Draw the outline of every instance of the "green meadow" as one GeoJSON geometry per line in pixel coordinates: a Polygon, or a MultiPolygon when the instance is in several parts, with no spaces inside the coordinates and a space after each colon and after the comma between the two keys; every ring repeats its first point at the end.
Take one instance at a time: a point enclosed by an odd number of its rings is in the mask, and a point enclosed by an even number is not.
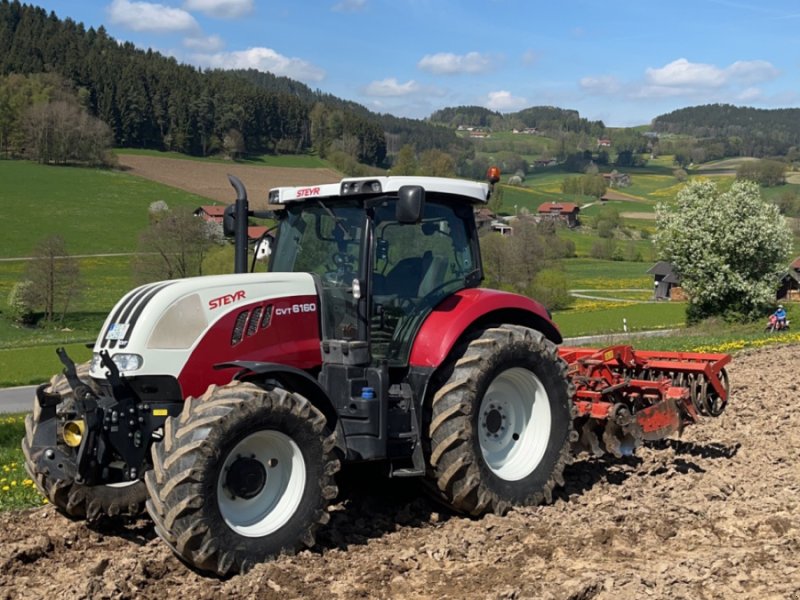
{"type": "MultiPolygon", "coordinates": [[[[140,233],[147,225],[149,203],[161,199],[171,206],[196,206],[208,202],[205,198],[115,170],[43,166],[23,161],[0,161],[0,206],[5,216],[5,233],[0,244],[0,386],[19,385],[42,382],[61,368],[54,350],[63,344],[76,359],[83,360],[90,356],[86,344],[92,342],[112,305],[134,285],[130,263],[140,233]],[[23,277],[26,261],[38,241],[51,234],[64,236],[70,254],[78,256],[83,292],[74,300],[63,326],[26,328],[13,324],[5,315],[8,292],[23,277]]],[[[638,254],[638,261],[590,259],[592,248],[600,239],[590,225],[574,230],[559,229],[559,235],[574,241],[577,257],[558,261],[573,290],[582,290],[593,299],[578,298],[572,308],[553,314],[565,337],[640,331],[685,327],[685,304],[649,302],[652,278],[646,272],[656,258],[650,235],[654,228],[653,219],[624,217],[623,224],[631,233],[630,239],[621,234],[614,241],[627,258],[638,254]]],[[[561,195],[561,180],[571,175],[557,166],[535,170],[521,186],[504,186],[503,214],[534,212],[543,201],[571,201],[585,207],[581,212],[587,224],[604,208],[591,198],[561,195]]],[[[622,213],[652,213],[658,200],[672,201],[680,186],[672,174],[671,158],[662,157],[639,169],[624,169],[632,175],[632,185],[622,190],[631,200],[607,202],[622,213]]],[[[293,157],[249,157],[246,162],[278,167],[318,167],[327,165],[313,155],[293,157]]],[[[210,259],[206,272],[224,272],[230,263],[229,247],[210,259]]],[[[135,150],[119,150],[123,153],[189,158],[178,154],[135,150]]],[[[729,339],[731,334],[717,331],[700,333],[698,339],[729,339]]],[[[732,177],[714,176],[718,181],[729,183],[732,177]]],[[[668,340],[645,343],[669,346],[668,340]]],[[[753,336],[760,333],[755,329],[740,335],[753,336]]]]}

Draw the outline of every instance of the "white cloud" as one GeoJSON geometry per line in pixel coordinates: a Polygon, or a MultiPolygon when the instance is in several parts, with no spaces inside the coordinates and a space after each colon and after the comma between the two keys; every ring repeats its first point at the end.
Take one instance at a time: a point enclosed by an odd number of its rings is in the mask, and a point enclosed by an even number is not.
{"type": "Polygon", "coordinates": [[[763,98],[763,93],[759,88],[755,87],[748,87],[740,92],[737,96],[737,100],[744,103],[761,101],[763,98]]]}
{"type": "Polygon", "coordinates": [[[437,74],[483,73],[490,70],[492,66],[492,62],[489,56],[476,52],[470,52],[464,55],[458,55],[450,53],[439,53],[425,56],[419,61],[417,66],[422,70],[437,74]]]}
{"type": "Polygon", "coordinates": [[[365,9],[367,4],[367,0],[342,0],[333,6],[331,10],[335,12],[359,12],[365,9]]]}
{"type": "Polygon", "coordinates": [[[418,92],[420,88],[419,84],[412,79],[401,85],[396,78],[387,78],[380,81],[373,81],[364,88],[363,92],[365,96],[376,97],[397,97],[406,96],[418,92]]]}
{"type": "Polygon", "coordinates": [[[186,31],[199,31],[199,25],[192,15],[182,9],[169,7],[161,4],[124,0],[113,0],[107,10],[110,22],[135,31],[146,31],[158,33],[164,33],[186,31]]]}
{"type": "Polygon", "coordinates": [[[726,86],[741,86],[770,80],[776,78],[780,72],[769,62],[760,60],[748,61],[738,61],[725,68],[721,68],[711,64],[699,63],[693,63],[684,58],[680,58],[660,68],[647,68],[645,74],[646,83],[655,87],[680,88],[687,90],[710,89],[720,88],[726,86]]]}
{"type": "Polygon", "coordinates": [[[525,98],[514,96],[508,91],[502,90],[490,92],[485,103],[486,108],[498,111],[511,111],[520,109],[526,107],[528,102],[525,98]]]}
{"type": "Polygon", "coordinates": [[[589,76],[580,79],[579,83],[581,88],[582,88],[588,92],[596,94],[611,95],[620,91],[621,87],[620,82],[613,76],[599,76],[595,77],[589,76]]]}
{"type": "Polygon", "coordinates": [[[753,61],[738,61],[729,66],[726,70],[731,80],[743,85],[750,85],[771,80],[777,78],[780,74],[779,70],[770,63],[762,60],[755,60],[753,61]]]}
{"type": "Polygon", "coordinates": [[[213,17],[228,19],[233,19],[241,17],[252,12],[254,7],[254,0],[184,0],[184,9],[202,12],[213,17]]]}
{"type": "Polygon", "coordinates": [[[224,69],[254,69],[271,73],[280,76],[285,76],[303,82],[319,82],[325,78],[325,71],[302,59],[286,57],[269,48],[255,47],[244,51],[222,52],[211,54],[198,54],[193,57],[199,63],[208,67],[224,69]]]}
{"type": "Polygon", "coordinates": [[[680,58],[660,68],[646,68],[645,77],[648,84],[658,87],[693,88],[703,87],[708,88],[717,88],[725,84],[726,79],[724,71],[713,65],[701,63],[692,63],[684,58],[680,58]]]}
{"type": "Polygon", "coordinates": [[[201,52],[216,52],[225,47],[225,41],[218,35],[214,34],[209,36],[196,36],[188,37],[183,40],[183,45],[189,49],[201,52]]]}

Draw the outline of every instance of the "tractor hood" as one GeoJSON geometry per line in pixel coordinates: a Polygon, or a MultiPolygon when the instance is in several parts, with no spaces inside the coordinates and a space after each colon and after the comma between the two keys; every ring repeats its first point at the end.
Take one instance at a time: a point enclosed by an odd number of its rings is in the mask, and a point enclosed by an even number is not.
{"type": "Polygon", "coordinates": [[[98,353],[107,350],[124,376],[168,375],[178,378],[199,361],[206,367],[232,360],[268,360],[270,352],[264,350],[268,346],[280,346],[280,336],[275,336],[275,330],[295,328],[295,341],[308,338],[309,344],[302,352],[319,352],[319,335],[316,290],[313,277],[307,273],[250,273],[244,274],[198,277],[152,283],[134,289],[120,300],[109,315],[94,346],[91,377],[105,379],[105,372],[98,353]],[[279,321],[288,322],[282,327],[272,327],[279,321]]]}

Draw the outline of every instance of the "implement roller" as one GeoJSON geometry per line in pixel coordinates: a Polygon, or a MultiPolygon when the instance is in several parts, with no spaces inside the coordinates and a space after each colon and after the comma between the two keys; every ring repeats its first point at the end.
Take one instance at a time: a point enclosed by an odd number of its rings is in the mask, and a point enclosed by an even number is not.
{"type": "Polygon", "coordinates": [[[682,431],[685,426],[697,422],[700,416],[718,417],[726,408],[729,392],[729,381],[725,367],[731,360],[730,355],[681,352],[635,351],[630,345],[616,345],[601,349],[561,347],[558,354],[568,363],[568,374],[575,387],[573,399],[576,416],[575,430],[579,432],[579,447],[599,456],[608,451],[618,457],[630,454],[645,441],[659,440],[682,431]]]}

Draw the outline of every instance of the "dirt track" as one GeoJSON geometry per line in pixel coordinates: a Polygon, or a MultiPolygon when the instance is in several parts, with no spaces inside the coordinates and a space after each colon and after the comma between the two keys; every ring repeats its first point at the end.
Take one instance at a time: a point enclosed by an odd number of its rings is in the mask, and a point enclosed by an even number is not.
{"type": "Polygon", "coordinates": [[[476,520],[452,516],[417,496],[410,481],[393,482],[380,490],[348,486],[343,499],[332,508],[332,521],[319,535],[315,549],[261,565],[246,575],[224,580],[198,575],[182,565],[154,535],[147,520],[101,533],[60,516],[51,507],[0,516],[0,598],[226,598],[230,597],[339,599],[350,598],[529,598],[626,600],[643,598],[696,599],[717,598],[800,599],[800,414],[796,411],[800,347],[772,348],[737,357],[729,369],[733,390],[730,407],[722,417],[687,430],[682,440],[642,449],[631,459],[579,460],[568,469],[565,488],[554,504],[476,520]]]}
{"type": "Polygon", "coordinates": [[[227,175],[232,174],[240,178],[247,188],[251,203],[255,209],[261,209],[266,205],[267,193],[273,187],[340,182],[341,176],[330,169],[318,168],[291,168],[263,167],[233,163],[228,164],[207,162],[192,160],[122,154],[118,157],[120,166],[130,173],[222,202],[229,203],[235,200],[235,193],[228,181],[227,175]]]}

